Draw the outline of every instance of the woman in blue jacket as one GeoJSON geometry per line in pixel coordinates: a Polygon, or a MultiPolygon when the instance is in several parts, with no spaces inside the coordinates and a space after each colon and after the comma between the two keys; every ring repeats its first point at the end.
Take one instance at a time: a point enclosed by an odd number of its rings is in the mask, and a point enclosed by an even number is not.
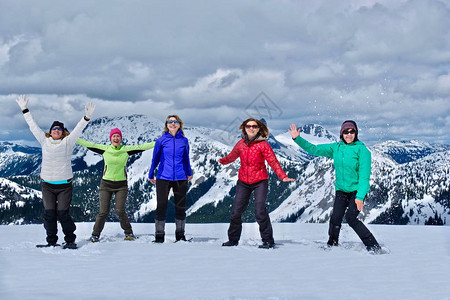
{"type": "Polygon", "coordinates": [[[171,115],[166,118],[164,131],[162,136],[156,141],[153,153],[152,164],[149,173],[149,179],[152,184],[156,184],[157,204],[155,220],[155,243],[164,243],[166,214],[168,203],[168,196],[171,188],[173,190],[175,202],[175,214],[176,232],[175,230],[176,241],[186,241],[185,235],[186,205],[186,196],[188,185],[188,181],[192,179],[192,172],[189,157],[189,148],[188,139],[184,137],[182,120],[176,115],[171,115]],[[157,167],[156,181],[154,178],[154,172],[157,167]]]}

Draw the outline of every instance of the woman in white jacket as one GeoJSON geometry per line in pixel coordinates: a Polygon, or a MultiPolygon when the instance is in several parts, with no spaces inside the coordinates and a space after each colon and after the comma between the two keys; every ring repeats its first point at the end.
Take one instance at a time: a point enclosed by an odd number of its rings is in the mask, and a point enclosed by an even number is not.
{"type": "Polygon", "coordinates": [[[96,106],[91,102],[87,103],[85,110],[86,115],[80,120],[70,135],[63,123],[55,120],[50,128],[49,132],[45,132],[38,127],[27,107],[28,101],[25,95],[21,95],[16,100],[22,110],[25,119],[29,126],[32,133],[41,145],[42,149],[41,180],[42,178],[42,197],[45,210],[44,217],[44,225],[47,235],[47,246],[56,246],[58,238],[57,233],[57,220],[60,221],[65,237],[64,248],[76,248],[75,240],[76,238],[75,231],[76,227],[69,213],[69,210],[72,199],[72,175],[71,158],[74,147],[83,130],[88,123],[96,106]]]}

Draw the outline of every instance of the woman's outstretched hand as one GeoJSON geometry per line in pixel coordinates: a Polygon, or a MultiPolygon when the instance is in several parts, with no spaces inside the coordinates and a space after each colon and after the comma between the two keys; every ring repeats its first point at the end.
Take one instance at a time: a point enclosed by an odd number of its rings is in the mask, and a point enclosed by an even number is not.
{"type": "Polygon", "coordinates": [[[291,124],[290,126],[290,130],[289,128],[288,131],[291,135],[291,136],[294,140],[296,138],[300,135],[301,129],[302,128],[299,128],[297,129],[295,124],[291,124]]]}
{"type": "Polygon", "coordinates": [[[22,111],[26,109],[27,109],[28,99],[27,100],[26,95],[20,95],[16,100],[16,101],[22,110],[22,111]]]}
{"type": "Polygon", "coordinates": [[[281,181],[286,182],[293,182],[296,180],[288,177],[285,178],[281,181]]]}
{"type": "Polygon", "coordinates": [[[85,107],[85,115],[87,119],[91,119],[93,113],[95,109],[95,104],[92,102],[88,102],[85,107]]]}

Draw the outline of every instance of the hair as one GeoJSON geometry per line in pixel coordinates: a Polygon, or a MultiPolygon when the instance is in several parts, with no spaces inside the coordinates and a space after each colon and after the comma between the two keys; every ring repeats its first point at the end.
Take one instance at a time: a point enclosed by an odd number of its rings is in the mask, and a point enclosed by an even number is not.
{"type": "Polygon", "coordinates": [[[166,119],[163,133],[168,132],[169,132],[168,124],[168,120],[171,118],[175,118],[179,123],[180,125],[180,129],[179,127],[178,131],[182,131],[181,132],[184,137],[183,127],[183,123],[184,124],[181,119],[178,115],[169,115],[166,119]]]}
{"type": "Polygon", "coordinates": [[[268,138],[270,133],[266,125],[261,121],[254,118],[250,118],[246,120],[239,126],[239,128],[237,129],[242,130],[242,135],[244,136],[247,134],[245,130],[245,126],[246,126],[248,122],[253,121],[257,123],[257,125],[259,128],[258,134],[262,137],[266,138],[267,136],[268,138]]]}
{"type": "MultiPolygon", "coordinates": [[[[62,133],[61,140],[70,135],[70,132],[66,129],[64,128],[62,133]]],[[[45,134],[46,138],[50,138],[51,137],[51,133],[47,132],[45,134]]]]}

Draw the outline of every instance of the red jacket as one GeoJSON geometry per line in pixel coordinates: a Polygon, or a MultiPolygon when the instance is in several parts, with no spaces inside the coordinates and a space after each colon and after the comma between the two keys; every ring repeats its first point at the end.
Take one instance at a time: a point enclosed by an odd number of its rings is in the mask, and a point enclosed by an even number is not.
{"type": "Polygon", "coordinates": [[[219,160],[220,163],[225,165],[234,162],[239,156],[241,163],[238,177],[243,183],[252,184],[269,178],[265,162],[266,159],[270,166],[281,180],[288,177],[282,169],[270,145],[264,140],[257,140],[247,144],[244,139],[241,139],[235,146],[229,155],[219,160]]]}

